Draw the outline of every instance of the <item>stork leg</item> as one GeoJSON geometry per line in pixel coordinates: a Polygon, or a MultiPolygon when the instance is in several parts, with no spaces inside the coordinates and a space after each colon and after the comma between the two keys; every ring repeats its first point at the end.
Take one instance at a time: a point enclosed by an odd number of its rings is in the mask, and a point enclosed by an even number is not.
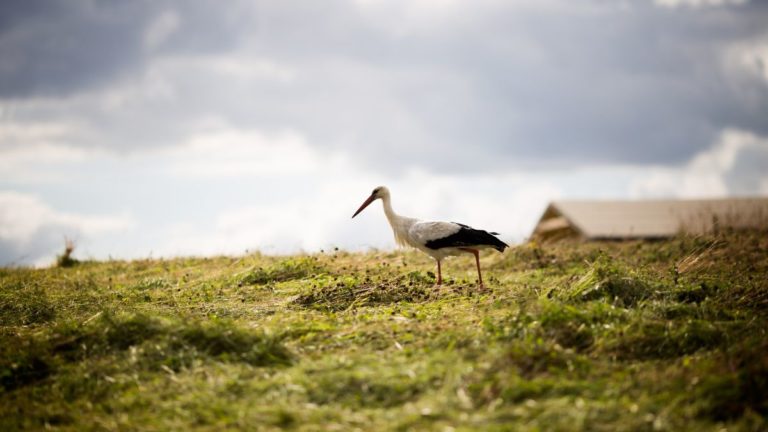
{"type": "Polygon", "coordinates": [[[438,277],[437,281],[437,285],[442,285],[441,266],[441,262],[438,258],[437,263],[438,277]]]}
{"type": "Polygon", "coordinates": [[[484,287],[482,278],[480,265],[479,260],[479,251],[478,249],[466,248],[462,248],[461,250],[471,253],[475,256],[478,275],[478,279],[479,287],[482,288],[484,287]]]}

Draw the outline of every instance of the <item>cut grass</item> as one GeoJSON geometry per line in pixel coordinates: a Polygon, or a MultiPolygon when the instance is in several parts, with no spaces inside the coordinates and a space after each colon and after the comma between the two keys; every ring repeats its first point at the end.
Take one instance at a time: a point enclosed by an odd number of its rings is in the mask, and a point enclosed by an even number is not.
{"type": "Polygon", "coordinates": [[[129,356],[131,363],[137,365],[137,370],[156,371],[161,370],[178,371],[190,366],[197,360],[210,359],[218,361],[242,362],[255,366],[288,365],[292,359],[290,354],[277,337],[239,328],[225,321],[181,322],[138,314],[114,316],[109,313],[99,313],[84,323],[65,322],[55,326],[41,335],[25,341],[27,346],[22,350],[7,349],[0,366],[0,386],[7,391],[35,383],[79,363],[98,363],[106,359],[119,362],[129,356]]]}
{"type": "Polygon", "coordinates": [[[198,259],[80,262],[76,266],[45,269],[0,269],[0,430],[176,430],[269,429],[328,430],[765,430],[768,413],[768,356],[768,234],[733,232],[713,238],[683,237],[661,242],[520,245],[503,254],[484,255],[488,289],[480,291],[474,283],[474,261],[467,257],[446,262],[455,278],[435,288],[431,260],[415,252],[349,254],[344,252],[280,258],[258,255],[198,259]]]}
{"type": "Polygon", "coordinates": [[[239,283],[242,285],[249,285],[273,283],[306,278],[309,276],[316,276],[323,273],[325,269],[318,262],[317,257],[300,257],[302,258],[288,259],[280,261],[274,265],[267,267],[257,266],[250,269],[240,278],[239,283]]]}
{"type": "Polygon", "coordinates": [[[5,278],[0,291],[0,326],[11,326],[39,324],[51,321],[56,315],[54,305],[48,297],[47,293],[38,283],[5,278]]]}
{"type": "Polygon", "coordinates": [[[423,302],[441,297],[445,292],[434,289],[434,277],[414,271],[406,275],[393,278],[372,277],[368,275],[363,278],[356,275],[330,280],[322,280],[312,286],[292,301],[294,305],[321,310],[338,311],[359,307],[390,304],[405,302],[413,303],[423,302]]]}

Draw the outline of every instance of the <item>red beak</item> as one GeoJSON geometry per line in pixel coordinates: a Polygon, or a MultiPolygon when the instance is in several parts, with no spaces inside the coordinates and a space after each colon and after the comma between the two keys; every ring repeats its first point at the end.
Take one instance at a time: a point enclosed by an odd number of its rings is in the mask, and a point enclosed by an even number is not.
{"type": "Polygon", "coordinates": [[[366,200],[353,215],[352,218],[356,216],[361,212],[376,199],[374,195],[370,195],[366,200]]]}

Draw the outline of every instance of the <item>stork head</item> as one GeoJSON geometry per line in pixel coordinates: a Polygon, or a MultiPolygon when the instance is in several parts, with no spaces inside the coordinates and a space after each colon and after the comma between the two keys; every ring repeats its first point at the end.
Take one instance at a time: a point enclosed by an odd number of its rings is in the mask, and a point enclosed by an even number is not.
{"type": "Polygon", "coordinates": [[[389,197],[389,190],[384,186],[379,186],[374,189],[370,195],[353,215],[352,218],[356,216],[366,208],[370,204],[377,199],[384,199],[389,197]]]}

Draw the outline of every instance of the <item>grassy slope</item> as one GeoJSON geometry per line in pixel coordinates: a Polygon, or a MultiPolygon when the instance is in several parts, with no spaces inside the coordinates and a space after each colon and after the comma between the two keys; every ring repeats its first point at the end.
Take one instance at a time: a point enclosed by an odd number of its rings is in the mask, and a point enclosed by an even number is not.
{"type": "Polygon", "coordinates": [[[112,429],[164,430],[254,428],[405,430],[413,429],[454,430],[720,430],[759,430],[767,427],[768,361],[768,235],[733,233],[715,238],[681,238],[666,242],[518,246],[504,255],[490,254],[483,257],[489,289],[481,293],[474,287],[472,258],[450,260],[444,270],[455,277],[441,289],[433,287],[432,261],[414,252],[352,254],[338,253],[282,258],[254,255],[238,258],[187,259],[84,263],[70,268],[0,269],[0,431],[48,426],[65,430],[112,429]]]}

